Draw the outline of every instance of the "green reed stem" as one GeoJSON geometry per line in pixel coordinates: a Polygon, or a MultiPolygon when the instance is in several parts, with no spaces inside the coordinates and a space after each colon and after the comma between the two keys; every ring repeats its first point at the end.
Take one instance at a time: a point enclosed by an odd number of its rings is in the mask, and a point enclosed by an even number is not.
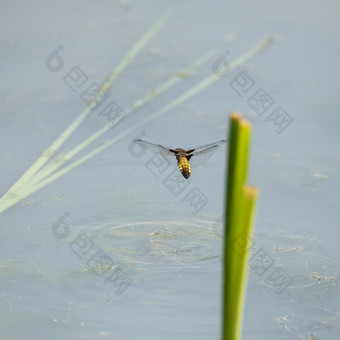
{"type": "Polygon", "coordinates": [[[242,322],[248,269],[247,265],[253,232],[253,223],[259,189],[246,185],[247,178],[251,128],[250,123],[237,114],[232,114],[230,118],[228,168],[226,179],[227,186],[225,196],[226,200],[225,207],[225,232],[224,249],[223,278],[223,311],[222,340],[240,340],[241,336],[242,322]]]}

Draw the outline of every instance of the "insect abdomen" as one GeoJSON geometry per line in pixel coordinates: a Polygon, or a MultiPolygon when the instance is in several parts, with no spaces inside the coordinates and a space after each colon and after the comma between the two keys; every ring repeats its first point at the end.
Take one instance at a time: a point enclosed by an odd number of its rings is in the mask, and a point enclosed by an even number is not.
{"type": "Polygon", "coordinates": [[[186,157],[180,157],[178,160],[178,165],[183,176],[187,179],[188,179],[191,173],[191,170],[190,165],[186,157]]]}

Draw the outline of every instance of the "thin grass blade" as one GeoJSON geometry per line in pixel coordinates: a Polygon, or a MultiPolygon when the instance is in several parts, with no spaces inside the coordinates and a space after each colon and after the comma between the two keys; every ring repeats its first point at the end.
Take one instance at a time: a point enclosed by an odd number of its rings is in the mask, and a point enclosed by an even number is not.
{"type": "Polygon", "coordinates": [[[88,115],[91,111],[101,100],[106,92],[112,87],[113,83],[116,79],[146,45],[153,36],[155,35],[171,16],[175,8],[173,7],[160,17],[142,37],[135,43],[115,69],[115,70],[111,72],[101,85],[100,87],[102,91],[98,91],[97,95],[85,109],[61,134],[25,172],[14,184],[0,199],[0,213],[5,210],[3,208],[4,201],[11,200],[16,197],[18,188],[29,182],[29,181],[43,166],[47,162],[52,158],[55,153],[66,141],[88,115]]]}

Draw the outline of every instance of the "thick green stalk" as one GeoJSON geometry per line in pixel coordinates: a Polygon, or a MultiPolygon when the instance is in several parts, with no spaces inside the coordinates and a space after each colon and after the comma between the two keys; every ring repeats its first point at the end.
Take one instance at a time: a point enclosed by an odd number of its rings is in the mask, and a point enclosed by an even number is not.
{"type": "Polygon", "coordinates": [[[223,268],[224,272],[223,279],[223,315],[222,340],[241,340],[241,335],[243,311],[247,278],[247,263],[251,244],[254,216],[258,191],[257,189],[246,185],[247,176],[251,126],[249,122],[243,119],[237,114],[232,114],[230,120],[228,170],[226,179],[227,187],[226,191],[225,216],[226,216],[225,225],[224,259],[223,268]]]}

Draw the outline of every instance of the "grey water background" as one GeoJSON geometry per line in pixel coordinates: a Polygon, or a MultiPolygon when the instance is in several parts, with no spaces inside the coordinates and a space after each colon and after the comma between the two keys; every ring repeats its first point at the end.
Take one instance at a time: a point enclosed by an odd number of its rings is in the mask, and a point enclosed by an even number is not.
{"type": "MultiPolygon", "coordinates": [[[[222,148],[203,166],[193,170],[189,185],[175,195],[166,182],[173,169],[167,168],[156,176],[151,154],[141,153],[130,143],[137,137],[164,145],[190,147],[226,138],[228,115],[233,110],[240,111],[253,125],[251,160],[249,182],[261,189],[251,260],[262,250],[267,256],[265,265],[250,261],[249,278],[243,328],[243,339],[339,339],[339,333],[339,181],[339,105],[338,92],[339,70],[339,3],[335,1],[269,2],[182,1],[169,21],[117,81],[107,96],[124,110],[170,76],[210,49],[219,47],[215,57],[192,75],[127,118],[92,146],[97,146],[137,123],[213,72],[213,63],[224,54],[229,62],[264,38],[272,35],[277,42],[237,70],[224,76],[215,84],[163,116],[139,128],[71,172],[2,213],[0,221],[0,339],[96,339],[103,338],[132,339],[219,339],[221,319],[221,227],[219,222],[223,209],[223,190],[226,148],[222,148]],[[280,134],[266,112],[260,116],[247,101],[261,87],[274,101],[272,109],[280,105],[293,119],[280,134]],[[118,286],[107,279],[106,267],[88,262],[94,251],[100,250],[123,272],[126,286],[118,286]],[[255,85],[242,97],[230,85],[242,70],[255,85]],[[282,290],[262,272],[268,266],[282,268],[288,280],[282,290]],[[185,197],[194,187],[204,194],[204,205],[197,211],[185,197]],[[52,230],[56,224],[70,230],[65,238],[52,230]]],[[[73,91],[62,80],[73,67],[79,67],[88,77],[87,84],[100,83],[147,28],[172,5],[172,1],[92,1],[26,2],[2,3],[0,36],[1,70],[0,92],[1,100],[0,192],[4,193],[86,106],[80,97],[83,90],[73,91]],[[46,60],[59,46],[64,65],[60,72],[51,72],[46,66],[46,60]]],[[[88,117],[61,150],[68,150],[108,122],[97,110],[88,117]]]]}

